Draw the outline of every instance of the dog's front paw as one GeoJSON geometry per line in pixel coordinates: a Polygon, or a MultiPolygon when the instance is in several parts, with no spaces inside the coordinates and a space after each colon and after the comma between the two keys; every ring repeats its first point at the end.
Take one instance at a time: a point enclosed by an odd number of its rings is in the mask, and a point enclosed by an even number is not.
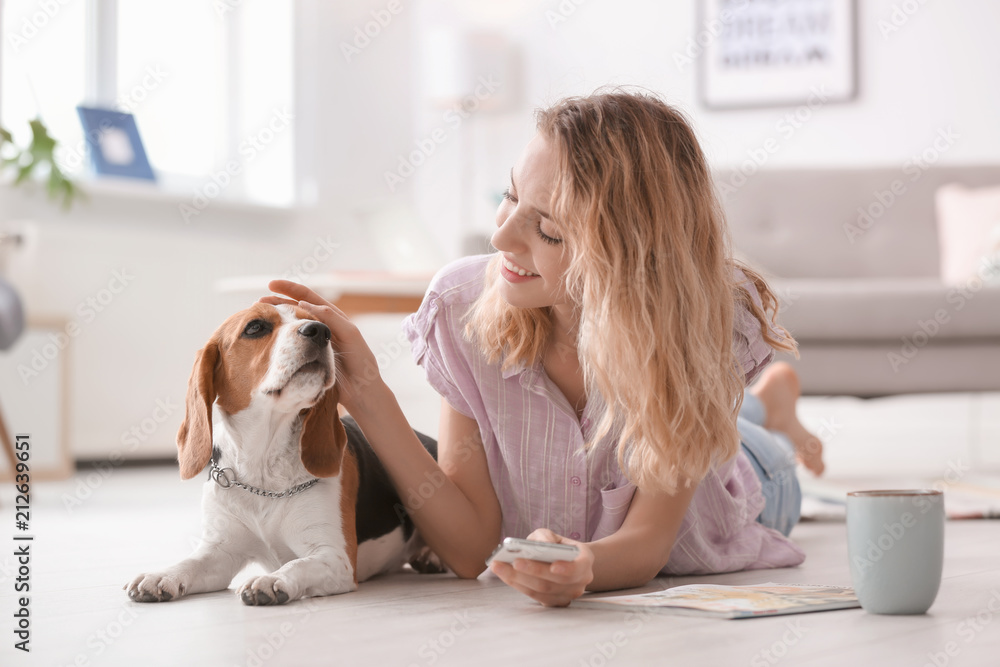
{"type": "Polygon", "coordinates": [[[166,602],[181,597],[186,593],[188,588],[187,584],[176,577],[161,573],[140,574],[124,587],[130,599],[137,602],[166,602]]]}
{"type": "Polygon", "coordinates": [[[280,578],[273,575],[260,575],[249,580],[241,586],[237,593],[244,604],[253,606],[266,605],[284,604],[293,598],[288,590],[289,586],[287,582],[280,578]]]}

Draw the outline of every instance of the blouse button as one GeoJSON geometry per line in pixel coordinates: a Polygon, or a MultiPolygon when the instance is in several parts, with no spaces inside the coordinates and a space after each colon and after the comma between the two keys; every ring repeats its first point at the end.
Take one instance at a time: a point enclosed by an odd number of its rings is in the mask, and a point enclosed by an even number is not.
{"type": "Polygon", "coordinates": [[[573,486],[578,486],[581,484],[581,480],[578,476],[573,476],[570,481],[573,486]]]}
{"type": "Polygon", "coordinates": [[[584,418],[581,422],[581,426],[584,430],[588,429],[590,425],[590,421],[588,418],[584,418]]]}
{"type": "Polygon", "coordinates": [[[574,531],[574,532],[571,533],[569,537],[574,540],[579,540],[581,536],[580,533],[574,531]]]}

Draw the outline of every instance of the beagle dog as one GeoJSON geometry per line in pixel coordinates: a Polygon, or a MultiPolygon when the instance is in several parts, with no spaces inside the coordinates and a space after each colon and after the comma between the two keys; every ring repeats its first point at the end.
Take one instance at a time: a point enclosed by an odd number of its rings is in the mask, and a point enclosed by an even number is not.
{"type": "MultiPolygon", "coordinates": [[[[306,597],[331,595],[356,590],[358,582],[399,567],[408,560],[420,571],[442,571],[421,543],[387,475],[356,423],[338,415],[337,365],[329,328],[296,306],[258,303],[226,320],[198,353],[188,385],[185,416],[177,436],[181,478],[190,479],[212,464],[202,501],[203,520],[201,544],[190,557],[160,572],[139,575],[124,587],[132,601],[165,602],[188,595],[225,589],[246,564],[257,562],[270,572],[247,580],[236,592],[246,605],[280,604],[306,597]]],[[[436,442],[418,433],[422,443],[436,457],[436,442]]]]}

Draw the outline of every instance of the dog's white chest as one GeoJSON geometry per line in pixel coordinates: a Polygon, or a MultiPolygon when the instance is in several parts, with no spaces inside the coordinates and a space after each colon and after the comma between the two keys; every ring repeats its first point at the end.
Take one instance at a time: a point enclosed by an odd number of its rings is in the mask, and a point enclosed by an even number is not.
{"type": "Polygon", "coordinates": [[[294,496],[279,498],[259,496],[239,487],[222,488],[210,481],[205,496],[204,516],[210,527],[216,524],[223,532],[240,536],[233,548],[246,548],[249,556],[266,567],[275,568],[315,550],[318,546],[326,545],[342,551],[346,549],[340,507],[340,479],[335,477],[322,480],[312,487],[294,496]]]}

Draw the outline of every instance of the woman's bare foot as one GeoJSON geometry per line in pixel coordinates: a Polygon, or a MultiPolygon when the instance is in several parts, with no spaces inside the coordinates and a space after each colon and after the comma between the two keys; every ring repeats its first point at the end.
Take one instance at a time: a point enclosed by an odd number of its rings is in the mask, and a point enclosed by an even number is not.
{"type": "Polygon", "coordinates": [[[788,436],[795,448],[798,460],[808,469],[816,475],[821,475],[825,467],[822,457],[823,442],[805,428],[798,419],[796,413],[796,404],[800,394],[800,385],[797,375],[791,365],[785,362],[775,362],[764,369],[756,383],[750,388],[750,392],[762,402],[766,410],[765,428],[782,432],[788,436]]]}

